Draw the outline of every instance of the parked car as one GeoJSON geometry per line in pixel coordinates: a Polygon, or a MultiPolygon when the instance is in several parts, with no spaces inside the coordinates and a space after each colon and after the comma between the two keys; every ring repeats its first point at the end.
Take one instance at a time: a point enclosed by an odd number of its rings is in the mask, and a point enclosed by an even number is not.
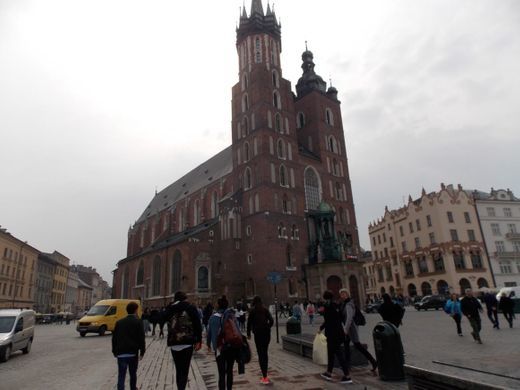
{"type": "Polygon", "coordinates": [[[427,295],[429,296],[424,296],[421,301],[417,302],[414,306],[418,311],[423,310],[434,309],[436,310],[444,308],[446,301],[445,297],[438,295],[427,295]]]}
{"type": "Polygon", "coordinates": [[[365,306],[365,312],[368,313],[377,313],[379,308],[383,302],[381,301],[376,301],[371,303],[370,303],[365,306]]]}
{"type": "Polygon", "coordinates": [[[33,310],[13,309],[2,310],[0,312],[0,362],[6,362],[10,357],[13,352],[20,350],[25,354],[30,352],[32,343],[34,339],[35,313],[33,310]]]}

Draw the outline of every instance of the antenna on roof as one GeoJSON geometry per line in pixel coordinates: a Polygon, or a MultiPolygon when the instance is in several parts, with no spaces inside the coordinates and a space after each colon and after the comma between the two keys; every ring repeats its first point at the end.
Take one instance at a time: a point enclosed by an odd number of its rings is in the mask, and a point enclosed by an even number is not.
{"type": "Polygon", "coordinates": [[[155,190],[155,195],[157,195],[158,194],[157,187],[156,185],[155,190]]]}

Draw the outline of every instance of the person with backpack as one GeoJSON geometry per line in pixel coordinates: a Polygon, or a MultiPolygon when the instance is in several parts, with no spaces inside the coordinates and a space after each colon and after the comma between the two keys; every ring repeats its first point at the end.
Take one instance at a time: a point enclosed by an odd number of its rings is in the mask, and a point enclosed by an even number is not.
{"type": "Polygon", "coordinates": [[[243,345],[242,335],[239,330],[239,326],[233,309],[228,308],[227,297],[223,296],[217,300],[217,311],[210,317],[207,335],[207,342],[208,348],[212,349],[215,354],[219,377],[219,390],[231,390],[233,385],[233,368],[235,360],[239,360],[241,349],[243,345]]]}
{"type": "Polygon", "coordinates": [[[260,383],[268,386],[271,383],[268,377],[268,351],[271,334],[271,329],[274,323],[273,317],[267,308],[265,308],[260,297],[259,296],[255,296],[252,303],[253,307],[249,314],[247,324],[247,336],[249,340],[251,337],[251,332],[253,332],[255,344],[259,360],[262,376],[260,383]]]}
{"type": "Polygon", "coordinates": [[[457,330],[457,334],[462,337],[463,336],[461,326],[462,313],[461,308],[461,304],[456,293],[452,293],[449,300],[447,300],[444,309],[445,312],[452,317],[456,324],[457,330]]]}
{"type": "Polygon", "coordinates": [[[138,308],[138,304],[134,302],[130,302],[126,308],[128,316],[117,321],[112,336],[112,354],[117,358],[118,364],[118,379],[117,390],[124,390],[125,384],[126,372],[128,367],[130,379],[130,390],[136,390],[138,361],[144,356],[146,348],[144,328],[142,320],[138,318],[136,313],[138,308]]]}
{"type": "Polygon", "coordinates": [[[398,328],[401,323],[402,323],[402,319],[404,315],[404,308],[397,304],[393,302],[389,294],[386,293],[382,295],[383,302],[379,308],[378,311],[384,321],[388,321],[398,328]]]}
{"type": "Polygon", "coordinates": [[[334,361],[336,356],[341,366],[344,374],[340,381],[340,382],[345,384],[352,383],[349,373],[348,367],[344,355],[341,351],[341,346],[344,342],[344,334],[341,322],[341,317],[340,308],[333,300],[333,292],[326,290],[323,295],[323,299],[325,300],[323,313],[324,321],[320,328],[319,333],[324,329],[327,342],[327,371],[321,374],[323,378],[329,381],[332,381],[332,373],[334,366],[334,361]]]}
{"type": "Polygon", "coordinates": [[[345,358],[348,366],[350,367],[350,342],[352,342],[355,348],[363,354],[372,365],[372,371],[375,372],[377,368],[377,361],[361,343],[359,338],[358,325],[365,325],[366,321],[363,315],[355,305],[354,301],[350,298],[350,294],[348,290],[344,288],[340,290],[340,295],[342,302],[342,315],[343,321],[342,321],[345,337],[344,347],[345,349],[345,358]]]}
{"type": "Polygon", "coordinates": [[[186,388],[192,355],[194,351],[198,351],[201,347],[202,333],[202,327],[198,312],[196,307],[188,302],[186,294],[181,291],[177,291],[174,296],[174,302],[167,306],[165,317],[168,325],[167,346],[170,347],[175,367],[177,390],[183,390],[186,388]]]}

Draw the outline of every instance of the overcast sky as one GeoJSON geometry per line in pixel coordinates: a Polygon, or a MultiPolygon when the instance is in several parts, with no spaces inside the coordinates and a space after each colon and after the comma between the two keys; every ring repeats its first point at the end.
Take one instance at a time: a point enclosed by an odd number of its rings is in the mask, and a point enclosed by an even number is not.
{"type": "MultiPolygon", "coordinates": [[[[126,255],[127,228],[139,217],[156,191],[162,189],[231,143],[231,88],[238,78],[235,29],[242,0],[168,1],[52,1],[0,0],[0,225],[45,253],[58,250],[76,263],[95,266],[110,284],[115,263],[126,255]]],[[[295,84],[301,74],[301,56],[306,40],[315,57],[316,71],[339,90],[361,244],[369,250],[367,224],[383,215],[385,205],[396,209],[409,194],[418,198],[423,185],[427,191],[439,190],[440,183],[460,183],[466,188],[510,188],[520,197],[520,128],[520,1],[444,0],[416,1],[278,0],[274,8],[282,22],[283,76],[295,84]]]]}

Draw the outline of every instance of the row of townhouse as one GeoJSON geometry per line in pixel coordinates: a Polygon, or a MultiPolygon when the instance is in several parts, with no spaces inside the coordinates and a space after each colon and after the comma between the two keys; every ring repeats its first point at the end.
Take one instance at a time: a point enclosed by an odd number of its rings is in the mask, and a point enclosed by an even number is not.
{"type": "Polygon", "coordinates": [[[441,184],[441,191],[428,193],[423,188],[421,197],[415,200],[410,197],[406,206],[390,211],[386,206],[384,215],[377,221],[370,224],[369,229],[372,256],[364,265],[366,294],[372,298],[385,293],[410,297],[456,292],[462,294],[468,288],[475,289],[514,286],[520,285],[520,200],[509,190],[493,190],[488,193],[475,190],[464,190],[461,185],[456,186],[441,184]]]}

